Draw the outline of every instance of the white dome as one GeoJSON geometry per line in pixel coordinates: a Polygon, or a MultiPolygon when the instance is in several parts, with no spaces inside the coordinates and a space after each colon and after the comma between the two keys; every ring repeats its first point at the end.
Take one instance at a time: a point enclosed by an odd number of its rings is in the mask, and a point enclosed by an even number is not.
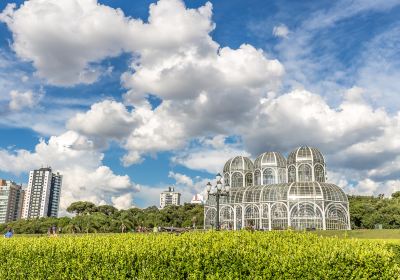
{"type": "Polygon", "coordinates": [[[287,162],[288,165],[293,164],[304,162],[311,162],[314,164],[319,163],[323,165],[325,164],[324,158],[320,151],[318,149],[306,146],[303,146],[296,149],[289,154],[287,162]]]}
{"type": "Polygon", "coordinates": [[[248,157],[241,156],[237,156],[233,158],[232,158],[225,163],[223,171],[224,173],[228,172],[239,171],[247,172],[248,171],[252,172],[254,170],[254,166],[252,162],[248,157]]]}
{"type": "Polygon", "coordinates": [[[260,155],[259,155],[255,161],[254,166],[255,169],[261,169],[264,167],[278,167],[285,168],[286,166],[286,160],[284,156],[281,153],[277,152],[266,152],[260,155]]]}

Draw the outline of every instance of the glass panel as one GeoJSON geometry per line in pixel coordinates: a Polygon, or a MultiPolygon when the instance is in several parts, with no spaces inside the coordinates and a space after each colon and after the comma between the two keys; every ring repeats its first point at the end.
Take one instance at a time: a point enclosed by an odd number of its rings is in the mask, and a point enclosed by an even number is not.
{"type": "Polygon", "coordinates": [[[291,183],[296,181],[296,169],[293,165],[289,167],[288,170],[288,182],[291,183]]]}
{"type": "Polygon", "coordinates": [[[261,185],[261,172],[258,170],[256,170],[255,173],[255,185],[261,185]]]}
{"type": "Polygon", "coordinates": [[[323,166],[319,164],[318,164],[316,165],[315,166],[314,170],[315,180],[318,182],[325,182],[325,176],[323,166]]]}
{"type": "Polygon", "coordinates": [[[268,168],[264,170],[263,175],[263,183],[264,185],[275,184],[275,173],[273,169],[269,168],[268,168]]]}
{"type": "Polygon", "coordinates": [[[279,178],[277,183],[285,183],[286,181],[286,169],[280,168],[278,172],[279,172],[279,177],[277,178],[279,178]]]}
{"type": "Polygon", "coordinates": [[[299,182],[308,182],[312,181],[312,174],[311,167],[307,164],[301,164],[299,167],[298,174],[299,178],[299,182]]]}
{"type": "Polygon", "coordinates": [[[252,173],[247,173],[246,176],[246,186],[252,186],[253,184],[253,177],[252,173]]]}
{"type": "Polygon", "coordinates": [[[224,181],[225,185],[230,185],[229,173],[225,173],[224,176],[224,181]]]}
{"type": "Polygon", "coordinates": [[[235,172],[234,174],[233,172],[232,179],[232,186],[230,186],[234,188],[243,187],[243,175],[241,173],[237,172],[235,172]]]}

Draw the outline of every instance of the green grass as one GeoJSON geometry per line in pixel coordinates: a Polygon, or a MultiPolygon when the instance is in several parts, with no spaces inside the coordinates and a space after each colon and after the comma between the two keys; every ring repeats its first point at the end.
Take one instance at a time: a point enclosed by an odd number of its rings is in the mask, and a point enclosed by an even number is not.
{"type": "Polygon", "coordinates": [[[396,240],[400,240],[400,229],[380,229],[382,230],[374,229],[364,229],[360,230],[340,231],[318,231],[312,232],[320,236],[328,237],[351,238],[361,239],[365,239],[396,240]]]}

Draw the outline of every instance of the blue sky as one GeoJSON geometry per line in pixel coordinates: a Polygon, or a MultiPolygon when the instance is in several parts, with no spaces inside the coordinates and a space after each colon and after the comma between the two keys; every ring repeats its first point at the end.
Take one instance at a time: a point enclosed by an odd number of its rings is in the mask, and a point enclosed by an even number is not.
{"type": "Polygon", "coordinates": [[[111,203],[121,208],[136,205],[142,207],[157,204],[159,191],[174,183],[187,200],[200,191],[230,157],[236,154],[246,155],[254,159],[263,151],[276,150],[286,155],[296,147],[305,144],[318,147],[326,156],[330,180],[351,193],[370,194],[389,193],[400,189],[400,116],[400,53],[400,1],[196,1],[162,0],[158,1],[33,0],[0,3],[0,151],[0,177],[26,183],[28,170],[49,164],[65,175],[61,205],[64,209],[72,200],[83,199],[99,203],[111,203]]]}

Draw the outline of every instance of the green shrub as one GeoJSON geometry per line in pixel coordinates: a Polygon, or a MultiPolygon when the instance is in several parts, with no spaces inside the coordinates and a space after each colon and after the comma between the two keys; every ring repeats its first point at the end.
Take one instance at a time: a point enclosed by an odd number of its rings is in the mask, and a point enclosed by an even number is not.
{"type": "Polygon", "coordinates": [[[0,240],[0,279],[6,279],[214,279],[399,279],[400,269],[396,259],[396,254],[383,242],[319,237],[313,234],[290,232],[241,232],[206,232],[186,233],[181,235],[161,234],[122,234],[67,236],[54,238],[42,237],[19,237],[0,240]]]}

